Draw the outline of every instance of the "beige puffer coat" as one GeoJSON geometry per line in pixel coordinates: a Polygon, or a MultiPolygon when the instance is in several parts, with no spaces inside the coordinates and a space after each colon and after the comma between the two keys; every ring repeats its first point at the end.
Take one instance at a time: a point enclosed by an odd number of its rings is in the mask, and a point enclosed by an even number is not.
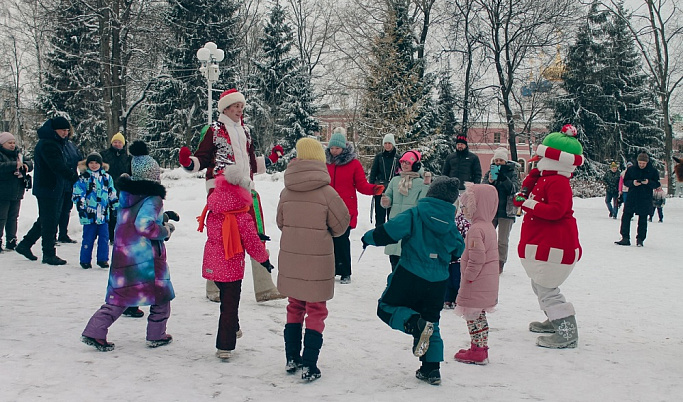
{"type": "Polygon", "coordinates": [[[332,238],[344,234],[349,225],[350,215],[344,202],[334,189],[329,185],[330,179],[325,163],[320,161],[295,159],[289,163],[284,175],[285,188],[281,193],[277,211],[277,224],[282,233],[280,243],[277,286],[280,293],[286,296],[309,302],[319,302],[332,299],[334,292],[335,262],[333,242],[332,238]]]}

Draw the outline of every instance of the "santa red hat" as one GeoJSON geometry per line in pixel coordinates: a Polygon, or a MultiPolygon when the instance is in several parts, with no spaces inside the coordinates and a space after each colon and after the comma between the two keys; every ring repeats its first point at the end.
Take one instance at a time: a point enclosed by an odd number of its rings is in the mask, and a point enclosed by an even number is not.
{"type": "Polygon", "coordinates": [[[235,103],[242,102],[246,107],[246,101],[244,95],[238,91],[234,88],[227,90],[222,93],[218,102],[218,112],[222,113],[224,109],[235,103]]]}

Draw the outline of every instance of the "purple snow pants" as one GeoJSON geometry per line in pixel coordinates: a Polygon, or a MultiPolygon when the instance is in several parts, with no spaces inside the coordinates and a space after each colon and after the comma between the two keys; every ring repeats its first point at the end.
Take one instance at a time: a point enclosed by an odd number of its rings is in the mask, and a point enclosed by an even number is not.
{"type": "MultiPolygon", "coordinates": [[[[122,314],[127,307],[123,306],[116,306],[105,303],[91,318],[83,331],[82,335],[97,339],[106,339],[108,329],[122,314]]],[[[166,326],[171,310],[169,301],[161,305],[151,305],[148,317],[147,331],[146,340],[159,340],[165,338],[166,334],[166,326]]]]}

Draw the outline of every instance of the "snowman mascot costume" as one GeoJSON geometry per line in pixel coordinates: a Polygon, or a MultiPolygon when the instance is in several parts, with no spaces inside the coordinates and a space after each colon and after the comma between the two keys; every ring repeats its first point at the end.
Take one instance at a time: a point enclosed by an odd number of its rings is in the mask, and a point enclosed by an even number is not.
{"type": "Polygon", "coordinates": [[[576,262],[581,258],[582,250],[579,241],[577,224],[573,214],[573,194],[569,180],[574,170],[584,162],[583,149],[577,138],[576,128],[571,125],[565,125],[561,131],[549,134],[537,148],[537,155],[532,159],[541,157],[537,166],[541,175],[527,198],[520,192],[515,196],[515,205],[522,208],[525,213],[522,224],[518,253],[522,264],[531,280],[532,289],[537,296],[540,307],[548,318],[543,322],[533,322],[528,326],[531,332],[552,334],[545,336],[538,336],[537,346],[552,348],[575,348],[578,343],[578,332],[573,305],[567,301],[560,291],[559,287],[571,273],[576,262]]]}

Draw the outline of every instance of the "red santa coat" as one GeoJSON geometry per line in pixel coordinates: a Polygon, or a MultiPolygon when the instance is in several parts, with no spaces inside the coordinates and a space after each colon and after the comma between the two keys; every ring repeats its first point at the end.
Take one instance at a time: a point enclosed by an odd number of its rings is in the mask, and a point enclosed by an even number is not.
{"type": "Polygon", "coordinates": [[[579,241],[577,224],[573,214],[573,195],[568,176],[552,171],[543,171],[528,199],[524,203],[522,208],[526,213],[522,223],[518,253],[522,263],[529,277],[535,282],[545,287],[552,288],[559,286],[568,277],[577,261],[581,258],[582,250],[579,241]]]}
{"type": "MultiPolygon", "coordinates": [[[[331,180],[330,185],[335,189],[346,205],[350,214],[351,218],[349,226],[354,229],[357,224],[358,209],[356,191],[366,195],[373,195],[375,186],[366,180],[365,173],[361,164],[355,157],[355,153],[348,153],[349,161],[344,157],[348,154],[343,153],[338,164],[332,163],[327,163],[327,168],[331,180]]],[[[348,146],[345,150],[349,149],[348,146]]]]}
{"type": "Polygon", "coordinates": [[[253,142],[248,129],[240,123],[234,122],[222,113],[218,119],[211,124],[199,146],[191,158],[194,163],[192,172],[197,172],[206,168],[206,185],[207,191],[215,187],[215,171],[223,171],[228,182],[247,188],[254,173],[260,174],[265,172],[265,162],[263,157],[256,158],[253,142]]]}
{"type": "Polygon", "coordinates": [[[243,279],[245,264],[245,251],[258,262],[263,262],[270,258],[258,235],[254,221],[247,211],[234,214],[236,219],[243,251],[236,254],[226,260],[223,240],[223,225],[227,212],[247,208],[251,203],[251,196],[246,190],[226,182],[222,176],[217,177],[215,190],[211,192],[207,200],[208,213],[206,219],[207,240],[205,245],[203,261],[202,276],[206,279],[218,282],[233,282],[243,279]]]}

